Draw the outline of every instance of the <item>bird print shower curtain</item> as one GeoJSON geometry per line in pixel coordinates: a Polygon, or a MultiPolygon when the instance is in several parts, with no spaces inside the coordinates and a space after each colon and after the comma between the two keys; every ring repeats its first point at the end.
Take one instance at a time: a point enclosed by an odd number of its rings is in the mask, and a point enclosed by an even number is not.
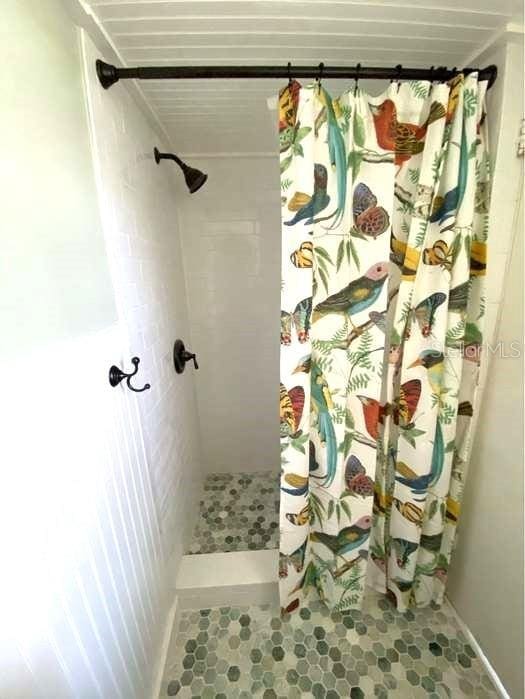
{"type": "Polygon", "coordinates": [[[371,98],[356,87],[334,100],[320,84],[304,87],[292,80],[279,96],[282,223],[281,382],[280,387],[281,481],[279,577],[282,609],[289,612],[300,606],[313,590],[333,611],[360,605],[366,585],[393,596],[400,610],[442,601],[461,503],[470,446],[481,351],[488,215],[489,175],[484,104],[486,85],[471,73],[441,85],[424,82],[392,83],[384,94],[371,98]]]}

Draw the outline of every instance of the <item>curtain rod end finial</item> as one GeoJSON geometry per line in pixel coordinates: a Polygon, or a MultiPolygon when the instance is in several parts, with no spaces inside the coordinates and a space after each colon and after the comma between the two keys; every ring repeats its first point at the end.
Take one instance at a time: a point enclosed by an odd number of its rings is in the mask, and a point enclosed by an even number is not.
{"type": "Polygon", "coordinates": [[[101,60],[97,58],[96,63],[96,70],[99,81],[103,88],[107,89],[119,80],[118,72],[116,67],[101,60]]]}

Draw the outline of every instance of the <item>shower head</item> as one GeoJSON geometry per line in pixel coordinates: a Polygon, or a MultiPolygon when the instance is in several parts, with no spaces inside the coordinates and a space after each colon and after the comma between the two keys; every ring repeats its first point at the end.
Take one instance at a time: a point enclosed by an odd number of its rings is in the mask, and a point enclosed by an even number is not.
{"type": "Polygon", "coordinates": [[[179,166],[183,172],[187,187],[190,193],[193,193],[200,189],[207,179],[207,174],[204,173],[197,169],[187,165],[176,155],[168,153],[161,153],[155,146],[154,151],[154,156],[157,164],[163,159],[170,159],[175,161],[179,166]]]}

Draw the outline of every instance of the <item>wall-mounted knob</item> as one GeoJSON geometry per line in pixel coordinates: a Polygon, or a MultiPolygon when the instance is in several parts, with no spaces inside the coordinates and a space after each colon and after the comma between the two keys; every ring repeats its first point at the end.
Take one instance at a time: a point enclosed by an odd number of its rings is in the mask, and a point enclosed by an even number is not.
{"type": "Polygon", "coordinates": [[[174,342],[173,359],[175,370],[178,374],[182,373],[185,368],[186,362],[193,360],[195,369],[199,369],[195,354],[187,351],[182,340],[178,339],[174,342]]]}

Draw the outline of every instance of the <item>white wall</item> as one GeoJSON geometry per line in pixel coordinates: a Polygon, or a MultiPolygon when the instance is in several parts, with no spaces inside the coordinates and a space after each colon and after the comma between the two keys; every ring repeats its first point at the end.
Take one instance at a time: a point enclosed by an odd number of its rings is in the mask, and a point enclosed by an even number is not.
{"type": "Polygon", "coordinates": [[[487,326],[486,341],[495,345],[500,341],[506,354],[511,352],[510,342],[516,342],[520,351],[519,357],[485,356],[484,388],[459,526],[457,547],[452,559],[448,588],[448,596],[484,651],[512,698],[523,698],[523,574],[523,382],[523,208],[518,215],[518,199],[523,187],[523,161],[516,157],[516,146],[522,112],[523,88],[522,37],[503,37],[501,44],[488,51],[481,59],[482,64],[495,62],[501,71],[494,90],[489,93],[489,116],[491,120],[491,137],[495,159],[489,240],[487,326]]]}
{"type": "Polygon", "coordinates": [[[278,153],[271,157],[236,157],[188,158],[188,162],[208,173],[208,182],[193,196],[186,193],[180,201],[179,218],[182,237],[191,330],[192,350],[197,353],[200,368],[196,375],[196,386],[204,468],[206,472],[235,472],[279,469],[278,403],[280,303],[280,202],[278,153]]]}
{"type": "Polygon", "coordinates": [[[0,334],[0,357],[12,358],[39,345],[101,329],[114,323],[117,318],[97,204],[86,123],[77,40],[74,28],[57,0],[41,3],[29,3],[22,0],[6,0],[1,3],[0,42],[0,73],[2,88],[2,108],[0,112],[0,190],[1,194],[0,233],[2,252],[0,259],[0,311],[4,329],[0,334]]]}
{"type": "Polygon", "coordinates": [[[89,699],[113,697],[144,699],[150,694],[166,613],[161,544],[135,398],[110,387],[107,378],[109,365],[122,360],[126,341],[118,317],[100,217],[90,150],[77,31],[59,0],[36,3],[25,0],[5,0],[0,6],[1,46],[0,77],[2,89],[0,168],[2,252],[0,276],[1,384],[0,418],[1,438],[0,543],[2,570],[0,577],[0,696],[10,699],[89,699]]]}
{"type": "Polygon", "coordinates": [[[185,294],[176,221],[173,173],[154,164],[151,151],[159,139],[147,117],[121,85],[106,93],[94,82],[94,51],[88,39],[85,43],[97,158],[92,157],[78,32],[62,0],[5,0],[0,7],[2,102],[0,164],[2,253],[0,267],[1,384],[0,419],[1,436],[0,543],[3,564],[0,579],[0,697],[8,699],[149,699],[154,690],[163,635],[169,623],[170,581],[196,513],[193,497],[199,476],[198,433],[191,372],[176,378],[170,357],[175,336],[187,333],[185,294]],[[112,362],[129,369],[133,353],[142,358],[137,384],[149,380],[152,390],[141,395],[108,385],[108,370],[112,362]]]}
{"type": "Polygon", "coordinates": [[[152,148],[169,149],[168,144],[160,142],[158,132],[137,105],[126,84],[117,84],[108,92],[101,87],[95,74],[95,60],[101,56],[88,36],[83,32],[83,46],[93,146],[106,240],[120,317],[128,330],[130,359],[134,354],[142,360],[136,383],[148,381],[152,388],[137,398],[161,531],[162,546],[166,560],[172,559],[175,567],[182,554],[196,519],[196,497],[202,479],[193,369],[188,367],[182,376],[175,374],[172,353],[175,339],[190,337],[177,215],[179,203],[175,190],[176,171],[171,163],[155,164],[152,148]]]}

